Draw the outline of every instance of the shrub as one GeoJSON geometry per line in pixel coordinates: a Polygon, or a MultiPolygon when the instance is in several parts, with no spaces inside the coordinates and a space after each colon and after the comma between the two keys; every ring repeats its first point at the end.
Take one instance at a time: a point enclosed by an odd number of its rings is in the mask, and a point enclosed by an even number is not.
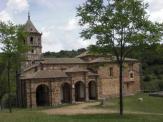
{"type": "MultiPolygon", "coordinates": [[[[4,94],[1,100],[1,106],[2,108],[6,108],[9,107],[9,94],[7,93],[5,94],[4,94]]],[[[10,98],[12,107],[15,107],[16,105],[16,95],[15,94],[11,94],[11,97],[10,98]]]]}

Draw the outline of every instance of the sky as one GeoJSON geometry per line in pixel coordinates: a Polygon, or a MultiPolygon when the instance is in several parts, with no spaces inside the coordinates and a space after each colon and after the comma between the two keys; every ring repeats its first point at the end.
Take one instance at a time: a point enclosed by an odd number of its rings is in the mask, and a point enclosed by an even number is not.
{"type": "MultiPolygon", "coordinates": [[[[42,42],[43,52],[49,51],[53,51],[57,52],[61,50],[73,50],[81,48],[85,48],[89,45],[95,43],[95,40],[85,40],[80,37],[81,28],[78,24],[78,19],[76,16],[76,8],[81,4],[87,0],[0,0],[0,20],[4,21],[8,21],[9,20],[16,24],[24,24],[27,20],[28,10],[30,13],[31,19],[33,23],[39,32],[42,32],[42,42]]],[[[149,3],[148,11],[149,17],[152,21],[163,22],[163,0],[144,0],[144,1],[149,3]]]]}

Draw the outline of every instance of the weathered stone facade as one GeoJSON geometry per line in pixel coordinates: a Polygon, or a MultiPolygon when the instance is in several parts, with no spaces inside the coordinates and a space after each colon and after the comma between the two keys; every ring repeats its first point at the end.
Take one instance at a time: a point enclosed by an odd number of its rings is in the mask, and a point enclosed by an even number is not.
{"type": "MultiPolygon", "coordinates": [[[[46,105],[52,105],[64,103],[73,103],[79,101],[85,101],[101,99],[118,96],[119,94],[119,68],[116,62],[116,57],[110,54],[106,56],[100,55],[96,55],[86,52],[76,57],[72,58],[45,58],[41,57],[41,35],[36,29],[30,20],[29,16],[26,26],[28,26],[26,30],[30,33],[27,39],[28,44],[32,47],[32,51],[27,53],[27,61],[25,62],[25,66],[23,66],[23,71],[21,76],[22,94],[22,98],[24,106],[31,107],[46,105]],[[32,37],[34,42],[32,43],[29,41],[32,37]]],[[[140,90],[140,63],[135,59],[126,58],[123,70],[123,87],[124,95],[130,95],[134,94],[140,90]]]]}

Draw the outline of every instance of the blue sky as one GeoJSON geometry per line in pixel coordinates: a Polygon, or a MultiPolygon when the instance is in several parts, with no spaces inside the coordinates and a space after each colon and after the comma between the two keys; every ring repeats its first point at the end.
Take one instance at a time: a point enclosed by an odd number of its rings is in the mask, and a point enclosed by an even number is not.
{"type": "MultiPolygon", "coordinates": [[[[31,19],[34,24],[39,31],[43,33],[42,38],[42,40],[43,52],[48,51],[52,51],[69,50],[76,49],[84,47],[86,47],[90,44],[95,43],[95,41],[88,40],[82,41],[84,40],[80,38],[80,34],[81,28],[78,24],[78,19],[76,16],[76,7],[77,7],[85,1],[86,0],[0,0],[0,20],[6,21],[10,20],[15,23],[17,24],[21,24],[25,23],[27,19],[27,15],[28,11],[30,11],[31,19]]],[[[163,15],[162,17],[163,10],[162,5],[163,7],[163,0],[143,0],[150,3],[149,4],[148,12],[152,21],[157,21],[162,22],[163,20],[163,15]]]]}

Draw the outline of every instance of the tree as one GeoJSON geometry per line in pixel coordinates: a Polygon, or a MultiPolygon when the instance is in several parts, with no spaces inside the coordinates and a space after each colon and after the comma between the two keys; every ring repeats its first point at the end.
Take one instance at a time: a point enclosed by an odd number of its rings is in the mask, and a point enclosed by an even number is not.
{"type": "Polygon", "coordinates": [[[6,63],[5,64],[5,69],[7,66],[7,73],[8,87],[9,105],[9,111],[12,112],[11,105],[11,99],[10,101],[11,95],[11,84],[10,79],[12,78],[13,80],[13,72],[17,72],[20,68],[20,64],[25,57],[24,54],[28,49],[28,48],[24,43],[25,38],[26,40],[27,33],[23,31],[23,26],[19,25],[15,25],[10,22],[6,23],[2,22],[0,24],[0,42],[2,45],[2,46],[1,50],[3,51],[1,55],[1,61],[4,62],[8,62],[6,63]],[[11,73],[12,71],[12,76],[10,75],[11,73]]]}
{"type": "Polygon", "coordinates": [[[123,115],[123,96],[122,92],[123,84],[122,78],[123,68],[123,64],[125,60],[125,58],[134,48],[135,47],[140,45],[156,43],[160,42],[161,38],[161,26],[160,24],[151,22],[148,18],[148,16],[146,10],[148,6],[149,5],[142,2],[144,1],[138,0],[87,0],[86,2],[81,5],[77,8],[77,16],[80,17],[79,24],[84,27],[81,33],[81,37],[83,37],[86,39],[96,38],[97,40],[96,45],[91,46],[90,48],[94,51],[106,54],[109,52],[111,52],[116,56],[118,65],[119,65],[119,82],[120,86],[119,90],[120,96],[120,115],[123,115]]]}
{"type": "Polygon", "coordinates": [[[163,44],[153,44],[151,45],[147,45],[142,49],[140,49],[135,52],[134,51],[129,54],[129,57],[136,58],[141,62],[142,69],[142,73],[141,90],[143,90],[145,92],[149,92],[162,90],[163,88],[163,75],[162,77],[163,71],[163,53],[163,44]]]}

